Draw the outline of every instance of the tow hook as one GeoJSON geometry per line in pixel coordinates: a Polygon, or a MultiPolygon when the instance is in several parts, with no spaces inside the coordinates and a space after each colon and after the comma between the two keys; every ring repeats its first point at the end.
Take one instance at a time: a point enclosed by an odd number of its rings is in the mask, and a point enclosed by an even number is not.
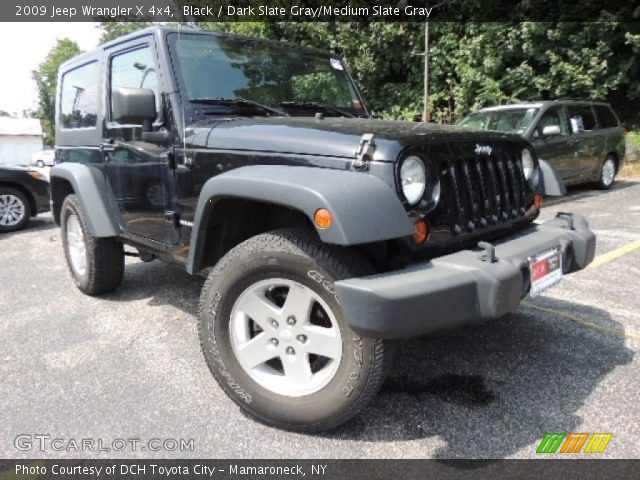
{"type": "Polygon", "coordinates": [[[485,253],[481,260],[490,263],[495,263],[497,260],[495,252],[495,246],[488,242],[482,242],[478,242],[478,247],[483,248],[485,253]]]}
{"type": "Polygon", "coordinates": [[[559,212],[556,214],[556,218],[559,218],[565,221],[566,228],[570,230],[574,230],[574,219],[573,214],[564,212],[559,212]]]}

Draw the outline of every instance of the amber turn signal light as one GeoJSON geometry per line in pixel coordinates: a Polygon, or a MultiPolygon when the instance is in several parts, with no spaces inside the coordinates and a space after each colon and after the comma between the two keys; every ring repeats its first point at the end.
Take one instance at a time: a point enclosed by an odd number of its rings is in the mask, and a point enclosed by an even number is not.
{"type": "Polygon", "coordinates": [[[543,208],[542,207],[543,199],[542,195],[538,194],[536,194],[534,198],[534,204],[537,209],[543,208]]]}
{"type": "Polygon", "coordinates": [[[428,237],[429,233],[429,228],[428,223],[424,220],[417,220],[414,224],[414,232],[413,237],[414,241],[418,244],[424,244],[428,237]]]}
{"type": "Polygon", "coordinates": [[[320,208],[315,212],[314,217],[314,221],[317,227],[321,229],[326,229],[330,227],[333,219],[332,214],[328,210],[324,208],[320,208]]]}

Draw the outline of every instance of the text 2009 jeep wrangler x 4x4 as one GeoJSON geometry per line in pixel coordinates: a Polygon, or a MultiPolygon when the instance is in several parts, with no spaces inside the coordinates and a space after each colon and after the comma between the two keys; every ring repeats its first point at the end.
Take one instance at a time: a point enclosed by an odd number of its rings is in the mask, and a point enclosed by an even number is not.
{"type": "Polygon", "coordinates": [[[392,340],[464,324],[497,318],[516,309],[524,295],[540,293],[566,274],[582,269],[594,258],[595,238],[583,216],[567,214],[537,225],[540,194],[561,194],[563,187],[552,168],[537,158],[528,142],[514,136],[413,123],[374,120],[340,58],[320,51],[266,41],[188,30],[152,28],[121,38],[63,64],[60,71],[56,118],[57,166],[51,170],[52,206],[61,228],[64,251],[74,282],[88,295],[117,289],[125,269],[123,245],[135,247],[143,260],[159,259],[183,265],[190,274],[209,272],[200,300],[199,329],[203,352],[215,379],[235,402],[262,421],[292,430],[321,430],[340,425],[360,411],[380,387],[392,356],[392,340]]]}

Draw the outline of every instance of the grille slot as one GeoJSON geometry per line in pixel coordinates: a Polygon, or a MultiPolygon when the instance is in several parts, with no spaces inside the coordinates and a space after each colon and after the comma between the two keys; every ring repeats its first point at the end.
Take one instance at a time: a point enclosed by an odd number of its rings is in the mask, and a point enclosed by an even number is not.
{"type": "Polygon", "coordinates": [[[505,149],[494,148],[494,152],[488,155],[482,154],[462,155],[446,160],[446,171],[455,209],[452,213],[452,233],[459,234],[464,231],[471,232],[479,228],[518,218],[526,213],[526,202],[525,187],[520,160],[516,154],[505,149]]]}

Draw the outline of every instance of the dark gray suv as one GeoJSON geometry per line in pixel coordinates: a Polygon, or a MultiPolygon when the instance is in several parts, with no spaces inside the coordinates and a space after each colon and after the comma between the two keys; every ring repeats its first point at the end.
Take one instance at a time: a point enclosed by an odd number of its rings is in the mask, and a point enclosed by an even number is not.
{"type": "Polygon", "coordinates": [[[503,132],[516,133],[533,144],[539,157],[552,163],[566,184],[594,182],[602,189],[610,188],[624,158],[625,151],[624,130],[618,118],[609,105],[603,102],[575,100],[556,100],[552,101],[531,102],[490,107],[471,114],[461,121],[459,125],[475,129],[495,130],[503,132]]]}

